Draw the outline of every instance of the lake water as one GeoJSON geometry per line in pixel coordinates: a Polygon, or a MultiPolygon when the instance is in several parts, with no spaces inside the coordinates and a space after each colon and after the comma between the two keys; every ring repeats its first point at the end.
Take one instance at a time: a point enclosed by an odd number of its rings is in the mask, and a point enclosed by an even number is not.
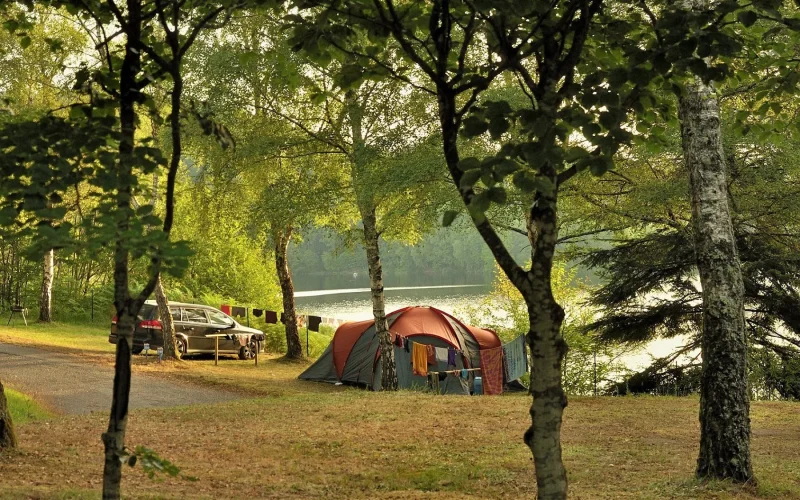
{"type": "MultiPolygon", "coordinates": [[[[310,314],[344,320],[363,320],[372,318],[372,307],[369,290],[361,280],[338,280],[330,280],[325,284],[336,288],[298,291],[295,294],[298,311],[302,314],[310,314]]],[[[385,287],[386,313],[405,307],[418,305],[432,306],[467,321],[458,313],[468,306],[473,306],[485,298],[491,289],[491,285],[483,283],[418,286],[385,287]]],[[[645,347],[630,353],[622,358],[625,365],[634,370],[639,370],[649,365],[652,356],[659,357],[666,356],[682,345],[686,341],[681,338],[655,340],[645,347]]]]}

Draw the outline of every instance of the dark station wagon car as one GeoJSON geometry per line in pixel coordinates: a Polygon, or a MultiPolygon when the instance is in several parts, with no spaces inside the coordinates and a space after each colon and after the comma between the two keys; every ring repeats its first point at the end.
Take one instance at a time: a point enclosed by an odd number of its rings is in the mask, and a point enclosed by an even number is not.
{"type": "MultiPolygon", "coordinates": [[[[226,314],[210,306],[182,303],[168,302],[174,323],[177,344],[181,355],[207,353],[215,353],[215,338],[205,336],[211,334],[226,334],[219,338],[219,354],[236,354],[241,359],[250,359],[265,338],[262,331],[244,326],[226,314]]],[[[150,348],[154,350],[158,347],[163,347],[162,323],[159,319],[156,301],[148,299],[140,310],[134,332],[133,353],[138,354],[142,352],[145,344],[149,344],[150,348]]],[[[117,323],[115,317],[112,321],[109,343],[117,344],[117,323]]]]}

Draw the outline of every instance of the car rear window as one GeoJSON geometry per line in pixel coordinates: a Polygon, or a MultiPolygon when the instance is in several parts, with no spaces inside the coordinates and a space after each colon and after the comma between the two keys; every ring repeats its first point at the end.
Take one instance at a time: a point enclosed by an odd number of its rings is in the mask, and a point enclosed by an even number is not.
{"type": "Polygon", "coordinates": [[[144,304],[141,308],[137,316],[137,321],[141,321],[153,319],[154,312],[156,308],[154,305],[144,304]]]}

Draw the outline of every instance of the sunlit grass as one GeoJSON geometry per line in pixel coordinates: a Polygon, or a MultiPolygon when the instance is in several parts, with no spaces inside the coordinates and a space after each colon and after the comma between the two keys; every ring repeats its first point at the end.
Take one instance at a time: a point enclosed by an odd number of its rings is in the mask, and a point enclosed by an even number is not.
{"type": "Polygon", "coordinates": [[[27,395],[5,387],[5,393],[9,407],[13,423],[17,426],[39,421],[53,417],[53,414],[27,395]]]}
{"type": "Polygon", "coordinates": [[[105,325],[95,324],[89,324],[81,325],[58,323],[43,324],[30,321],[28,326],[16,323],[9,326],[0,323],[0,342],[5,342],[36,347],[54,348],[60,350],[72,350],[101,353],[108,353],[114,351],[115,346],[107,341],[110,329],[110,323],[105,325]]]}

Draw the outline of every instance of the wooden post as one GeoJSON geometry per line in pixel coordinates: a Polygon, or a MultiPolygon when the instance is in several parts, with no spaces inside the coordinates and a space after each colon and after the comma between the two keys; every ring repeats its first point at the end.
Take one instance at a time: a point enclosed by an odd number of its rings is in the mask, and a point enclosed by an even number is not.
{"type": "Polygon", "coordinates": [[[258,354],[260,346],[259,345],[259,341],[255,341],[255,357],[254,355],[255,361],[255,365],[257,368],[258,364],[258,354]]]}
{"type": "Polygon", "coordinates": [[[217,335],[215,338],[215,366],[217,366],[218,362],[218,352],[219,342],[219,338],[217,335]]]}

